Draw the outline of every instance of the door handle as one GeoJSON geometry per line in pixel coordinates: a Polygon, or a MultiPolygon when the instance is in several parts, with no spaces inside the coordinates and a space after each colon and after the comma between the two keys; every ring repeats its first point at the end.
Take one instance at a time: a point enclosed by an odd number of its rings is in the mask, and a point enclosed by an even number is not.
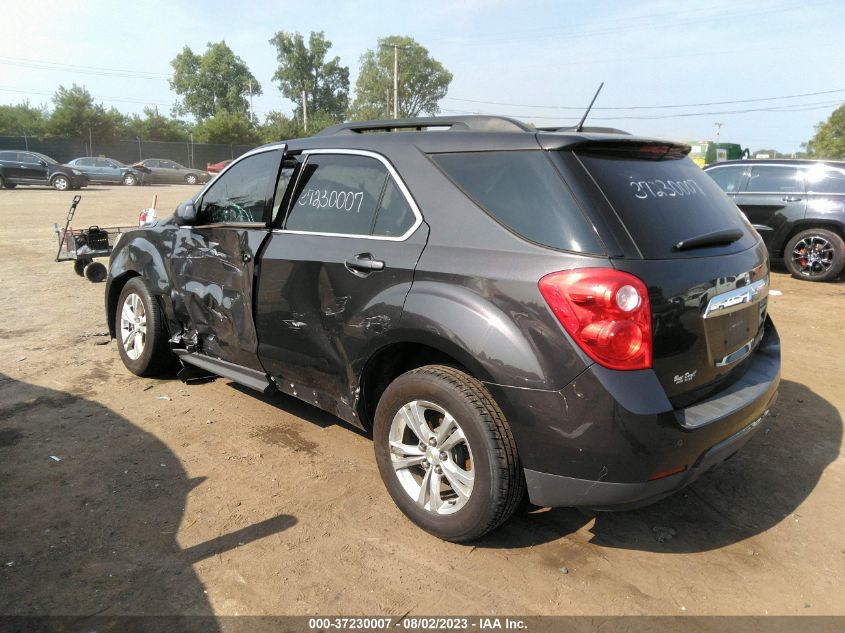
{"type": "Polygon", "coordinates": [[[385,267],[385,262],[381,260],[377,260],[373,258],[372,254],[368,253],[361,253],[345,261],[345,265],[347,269],[354,273],[370,273],[376,271],[382,271],[385,267]]]}
{"type": "Polygon", "coordinates": [[[791,196],[787,195],[782,198],[783,203],[784,202],[793,202],[800,201],[803,199],[799,196],[791,196]]]}

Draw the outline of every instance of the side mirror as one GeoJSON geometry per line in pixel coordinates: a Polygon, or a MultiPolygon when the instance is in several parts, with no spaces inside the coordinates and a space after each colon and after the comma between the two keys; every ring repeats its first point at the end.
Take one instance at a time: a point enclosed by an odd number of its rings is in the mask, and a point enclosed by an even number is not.
{"type": "Polygon", "coordinates": [[[45,167],[47,167],[47,163],[45,161],[41,160],[39,160],[39,162],[40,166],[45,167]]]}
{"type": "Polygon", "coordinates": [[[196,208],[193,200],[189,200],[178,205],[175,214],[175,216],[179,224],[188,225],[195,223],[197,215],[196,208]]]}

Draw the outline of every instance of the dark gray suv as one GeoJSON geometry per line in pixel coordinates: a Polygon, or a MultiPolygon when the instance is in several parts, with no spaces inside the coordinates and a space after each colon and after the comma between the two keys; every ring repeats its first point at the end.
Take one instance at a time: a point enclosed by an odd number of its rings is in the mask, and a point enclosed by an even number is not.
{"type": "Polygon", "coordinates": [[[240,157],[174,215],[125,234],[112,253],[105,300],[108,324],[126,368],[141,376],[164,371],[175,360],[264,392],[280,391],[306,401],[372,433],[379,471],[393,500],[410,519],[433,534],[456,542],[477,538],[507,520],[525,493],[538,505],[620,509],[650,503],[682,487],[738,450],[757,430],[776,398],[780,372],[779,338],[767,312],[769,271],[765,245],[725,194],[686,156],[689,146],[616,133],[535,130],[515,120],[494,117],[456,117],[340,124],[315,137],[265,146],[240,157]]]}

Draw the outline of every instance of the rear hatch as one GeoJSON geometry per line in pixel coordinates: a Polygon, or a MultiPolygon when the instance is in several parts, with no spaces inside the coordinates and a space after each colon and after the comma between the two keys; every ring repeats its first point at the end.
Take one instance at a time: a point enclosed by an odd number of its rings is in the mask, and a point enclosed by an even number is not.
{"type": "Polygon", "coordinates": [[[624,140],[606,139],[570,146],[559,153],[568,170],[585,170],[602,195],[591,196],[590,211],[601,215],[600,224],[614,232],[620,250],[612,259],[614,267],[637,276],[647,285],[651,309],[653,340],[653,368],[675,407],[687,406],[734,381],[742,374],[763,336],[766,317],[769,273],[766,252],[756,233],[721,189],[686,156],[689,146],[629,138],[624,140]]]}

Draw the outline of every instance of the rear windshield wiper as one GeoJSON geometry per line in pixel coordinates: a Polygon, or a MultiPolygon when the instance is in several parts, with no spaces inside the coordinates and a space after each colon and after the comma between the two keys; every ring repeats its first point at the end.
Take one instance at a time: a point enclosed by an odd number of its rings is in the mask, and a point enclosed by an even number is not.
{"type": "Polygon", "coordinates": [[[677,251],[686,250],[708,246],[725,245],[735,242],[743,237],[743,231],[739,229],[728,229],[703,234],[680,241],[673,246],[673,251],[677,251]]]}

